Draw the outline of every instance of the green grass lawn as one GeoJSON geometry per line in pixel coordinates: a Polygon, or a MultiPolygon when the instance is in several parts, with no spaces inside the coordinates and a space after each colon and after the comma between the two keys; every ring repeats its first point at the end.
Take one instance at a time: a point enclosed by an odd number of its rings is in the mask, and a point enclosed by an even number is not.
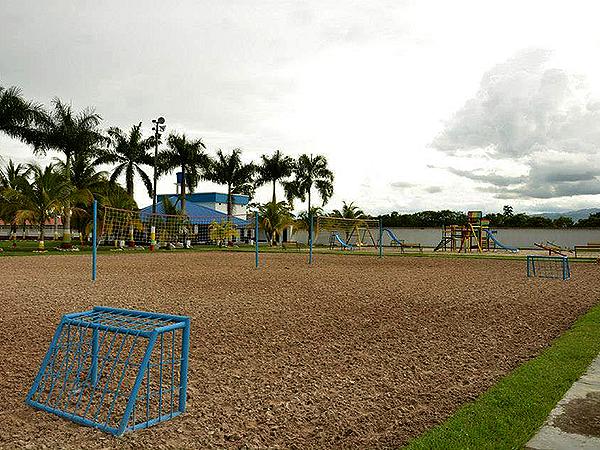
{"type": "Polygon", "coordinates": [[[541,426],[552,409],[570,387],[583,373],[600,351],[600,305],[597,305],[575,323],[573,327],[555,341],[553,345],[536,358],[522,365],[473,402],[465,405],[444,423],[409,443],[406,449],[515,449],[522,448],[541,426]]]}

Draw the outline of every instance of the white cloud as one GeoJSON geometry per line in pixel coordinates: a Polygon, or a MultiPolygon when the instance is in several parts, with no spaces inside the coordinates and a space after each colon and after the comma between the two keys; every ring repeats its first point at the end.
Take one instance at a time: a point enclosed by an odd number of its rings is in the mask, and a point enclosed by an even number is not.
{"type": "Polygon", "coordinates": [[[600,184],[597,178],[600,174],[600,110],[595,99],[591,98],[585,78],[550,66],[550,52],[540,49],[529,49],[490,69],[482,78],[479,92],[456,112],[433,142],[435,148],[452,157],[462,157],[465,151],[478,156],[492,168],[496,161],[509,161],[518,163],[528,168],[527,174],[515,176],[500,174],[493,170],[467,170],[457,167],[449,167],[448,172],[487,185],[497,198],[531,198],[550,199],[560,197],[600,194],[600,184]]]}

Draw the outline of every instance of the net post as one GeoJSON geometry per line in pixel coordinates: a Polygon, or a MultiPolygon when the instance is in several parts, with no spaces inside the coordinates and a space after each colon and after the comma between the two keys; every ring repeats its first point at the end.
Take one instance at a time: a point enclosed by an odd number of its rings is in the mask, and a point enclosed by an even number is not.
{"type": "Polygon", "coordinates": [[[383,256],[383,231],[382,218],[379,218],[379,258],[382,258],[383,256]]]}
{"type": "Polygon", "coordinates": [[[92,240],[92,281],[95,281],[97,276],[97,201],[98,200],[94,199],[93,204],[93,217],[92,240]]]}
{"type": "Polygon", "coordinates": [[[309,265],[311,265],[313,261],[313,217],[312,213],[309,212],[309,265]]]}
{"type": "Polygon", "coordinates": [[[150,250],[152,253],[155,249],[156,241],[156,234],[155,227],[153,224],[150,229],[150,250]]]}
{"type": "Polygon", "coordinates": [[[255,268],[259,268],[259,246],[258,242],[259,224],[259,218],[258,211],[259,210],[255,211],[255,268]]]}

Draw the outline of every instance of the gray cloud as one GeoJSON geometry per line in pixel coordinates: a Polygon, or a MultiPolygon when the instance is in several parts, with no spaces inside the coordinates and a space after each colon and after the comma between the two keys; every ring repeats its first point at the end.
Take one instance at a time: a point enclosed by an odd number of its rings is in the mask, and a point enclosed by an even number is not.
{"type": "Polygon", "coordinates": [[[600,193],[597,178],[600,174],[600,161],[596,155],[600,146],[600,102],[590,98],[585,79],[548,66],[550,54],[547,50],[533,49],[521,52],[507,61],[494,67],[482,77],[479,91],[448,122],[443,130],[432,143],[433,147],[451,156],[462,156],[475,153],[496,160],[512,160],[530,168],[527,176],[507,176],[484,170],[468,171],[457,168],[447,168],[449,172],[484,184],[500,198],[550,198],[581,195],[594,195],[600,193]]]}
{"type": "Polygon", "coordinates": [[[432,194],[442,192],[442,187],[438,186],[431,186],[423,188],[425,191],[432,194]]]}
{"type": "Polygon", "coordinates": [[[494,185],[495,186],[508,186],[520,183],[525,181],[525,177],[519,176],[516,177],[499,175],[495,173],[483,173],[472,171],[463,170],[452,168],[451,167],[446,169],[453,174],[473,180],[494,185]]]}

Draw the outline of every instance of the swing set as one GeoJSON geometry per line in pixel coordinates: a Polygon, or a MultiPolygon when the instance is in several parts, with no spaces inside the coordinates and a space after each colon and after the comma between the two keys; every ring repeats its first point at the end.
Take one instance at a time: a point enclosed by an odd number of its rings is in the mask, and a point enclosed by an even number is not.
{"type": "Polygon", "coordinates": [[[330,249],[352,250],[357,249],[359,250],[371,247],[377,249],[378,247],[378,240],[372,230],[378,230],[379,224],[378,220],[366,219],[351,219],[332,217],[317,217],[319,229],[326,230],[329,232],[329,240],[328,245],[330,249]]]}

